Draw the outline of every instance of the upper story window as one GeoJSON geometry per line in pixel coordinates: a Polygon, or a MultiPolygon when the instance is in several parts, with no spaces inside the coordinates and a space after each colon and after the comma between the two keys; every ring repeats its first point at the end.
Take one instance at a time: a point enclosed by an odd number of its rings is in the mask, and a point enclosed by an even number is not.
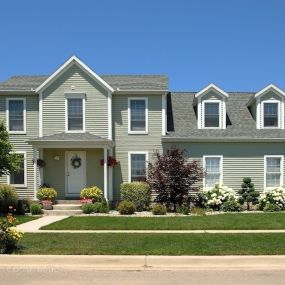
{"type": "Polygon", "coordinates": [[[222,90],[214,84],[211,84],[199,92],[195,96],[195,104],[197,104],[197,110],[198,128],[201,129],[205,128],[206,129],[210,128],[217,129],[226,129],[226,102],[229,96],[226,92],[222,90]]]}
{"type": "Polygon", "coordinates": [[[7,126],[9,133],[25,133],[26,131],[26,102],[24,98],[8,98],[7,101],[7,126]]]}
{"type": "Polygon", "coordinates": [[[266,188],[271,187],[278,187],[283,185],[283,156],[265,156],[265,186],[266,188]]]}
{"type": "Polygon", "coordinates": [[[207,128],[219,128],[220,126],[220,102],[203,102],[204,104],[204,127],[207,128]]]}
{"type": "Polygon", "coordinates": [[[11,173],[9,177],[9,183],[17,187],[26,187],[26,154],[23,152],[19,152],[18,154],[21,160],[19,167],[19,171],[16,173],[11,173]]]}
{"type": "Polygon", "coordinates": [[[265,102],[267,101],[263,102],[263,127],[279,128],[279,102],[265,102]]]}
{"type": "Polygon", "coordinates": [[[216,183],[221,184],[222,182],[222,156],[204,156],[203,159],[203,166],[206,172],[206,174],[204,180],[204,186],[205,188],[209,188],[213,187],[216,183]]]}
{"type": "Polygon", "coordinates": [[[128,132],[131,134],[146,134],[148,131],[148,108],[147,104],[148,104],[147,98],[129,98],[128,105],[129,103],[128,110],[128,132]]]}
{"type": "Polygon", "coordinates": [[[147,152],[130,152],[129,155],[129,180],[130,182],[139,181],[146,181],[147,160],[147,152]]]}
{"type": "Polygon", "coordinates": [[[67,118],[66,119],[66,131],[69,132],[84,132],[85,130],[85,98],[84,96],[80,96],[73,94],[68,94],[66,100],[66,109],[67,107],[66,114],[67,118]]]}

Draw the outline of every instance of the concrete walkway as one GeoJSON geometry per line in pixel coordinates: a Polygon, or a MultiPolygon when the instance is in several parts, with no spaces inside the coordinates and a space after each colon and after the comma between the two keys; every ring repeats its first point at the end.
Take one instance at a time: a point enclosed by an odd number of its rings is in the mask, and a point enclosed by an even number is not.
{"type": "Polygon", "coordinates": [[[59,221],[68,217],[69,216],[45,216],[38,219],[21,224],[16,227],[25,232],[39,232],[39,229],[42,227],[55,222],[59,221]]]}
{"type": "Polygon", "coordinates": [[[185,234],[199,234],[203,233],[216,234],[220,233],[223,234],[251,233],[285,233],[285,230],[40,230],[41,227],[45,226],[50,224],[64,219],[69,216],[44,216],[44,217],[25,223],[19,225],[16,227],[27,233],[86,233],[159,233],[178,234],[176,233],[185,234]]]}
{"type": "Polygon", "coordinates": [[[2,255],[0,261],[0,267],[2,268],[7,267],[11,269],[11,266],[18,268],[26,266],[30,268],[35,266],[44,268],[51,267],[53,268],[60,267],[72,269],[73,268],[87,268],[99,270],[105,269],[112,270],[125,269],[129,270],[146,269],[169,269],[173,270],[178,269],[207,269],[205,268],[216,270],[219,268],[225,269],[244,269],[248,270],[250,268],[281,269],[285,269],[285,255],[275,256],[266,256],[262,255],[258,256],[152,256],[136,255],[132,256],[114,255],[44,255],[2,255]]]}

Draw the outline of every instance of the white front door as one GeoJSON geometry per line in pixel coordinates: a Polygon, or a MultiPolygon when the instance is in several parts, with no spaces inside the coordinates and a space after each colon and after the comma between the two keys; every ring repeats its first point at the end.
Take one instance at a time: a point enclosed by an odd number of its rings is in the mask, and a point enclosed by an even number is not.
{"type": "Polygon", "coordinates": [[[79,196],[81,190],[85,187],[86,187],[86,152],[84,151],[69,151],[67,152],[66,153],[66,178],[67,176],[66,183],[66,195],[69,196],[79,196]]]}

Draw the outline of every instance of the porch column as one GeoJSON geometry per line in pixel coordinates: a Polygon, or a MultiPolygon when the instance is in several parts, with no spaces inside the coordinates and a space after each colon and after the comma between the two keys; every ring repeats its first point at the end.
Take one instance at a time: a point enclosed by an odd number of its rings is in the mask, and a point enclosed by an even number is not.
{"type": "MultiPolygon", "coordinates": [[[[38,184],[39,186],[43,184],[44,183],[43,176],[43,168],[41,168],[43,167],[39,168],[39,180],[38,184]]],[[[41,149],[43,148],[39,149],[39,158],[42,159],[43,159],[43,149],[41,149]]]]}
{"type": "Polygon", "coordinates": [[[37,156],[38,152],[37,148],[34,147],[33,150],[33,166],[34,174],[33,172],[34,180],[34,199],[36,199],[36,195],[38,187],[37,180],[37,156]]]}
{"type": "Polygon", "coordinates": [[[104,147],[104,196],[107,201],[108,201],[108,167],[107,163],[108,155],[108,151],[106,147],[104,147]]]}
{"type": "MultiPolygon", "coordinates": [[[[111,166],[110,165],[108,170],[109,174],[108,186],[109,190],[108,197],[111,202],[113,199],[113,167],[111,166]]],[[[109,153],[110,156],[113,156],[113,148],[110,148],[109,153]]]]}

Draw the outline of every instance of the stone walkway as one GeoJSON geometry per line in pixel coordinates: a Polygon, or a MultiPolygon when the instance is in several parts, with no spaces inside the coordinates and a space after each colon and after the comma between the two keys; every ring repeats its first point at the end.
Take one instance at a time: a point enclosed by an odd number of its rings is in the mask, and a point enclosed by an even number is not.
{"type": "Polygon", "coordinates": [[[64,219],[69,216],[44,216],[44,217],[25,223],[19,225],[16,227],[27,233],[149,233],[157,233],[178,234],[176,233],[185,234],[199,234],[203,233],[216,234],[220,233],[221,234],[226,234],[249,233],[285,233],[285,230],[40,230],[41,227],[45,226],[50,224],[64,219]]]}

